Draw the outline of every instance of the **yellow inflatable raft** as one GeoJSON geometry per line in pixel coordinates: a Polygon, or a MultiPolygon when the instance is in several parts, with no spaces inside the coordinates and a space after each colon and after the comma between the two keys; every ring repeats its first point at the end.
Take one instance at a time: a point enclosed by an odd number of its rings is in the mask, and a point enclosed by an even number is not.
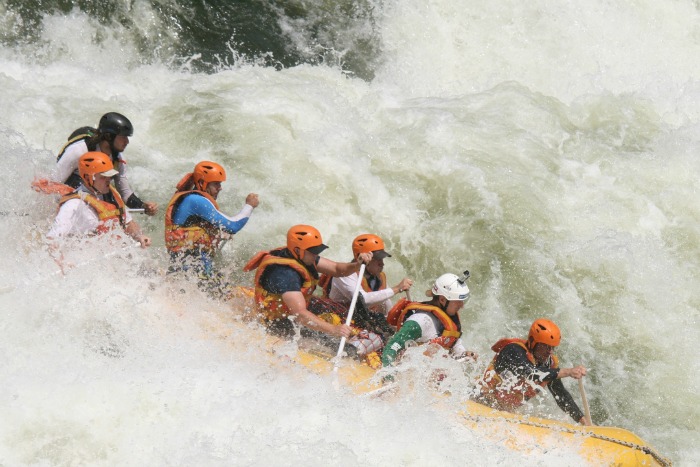
{"type": "MultiPolygon", "coordinates": [[[[521,415],[496,410],[473,401],[466,401],[463,409],[456,415],[466,426],[498,441],[517,451],[526,452],[537,446],[577,448],[579,455],[593,466],[670,466],[671,462],[662,456],[644,441],[632,432],[621,428],[598,426],[589,427],[570,424],[565,422],[521,415]]],[[[337,378],[339,382],[359,395],[379,395],[390,390],[392,386],[384,386],[373,378],[375,371],[368,366],[345,357],[337,370],[337,378]]],[[[332,374],[335,370],[333,360],[335,356],[317,351],[298,350],[292,361],[318,374],[332,374]]],[[[276,346],[273,338],[272,349],[276,346]]]]}
{"type": "MultiPolygon", "coordinates": [[[[552,448],[576,448],[580,456],[593,466],[671,466],[671,462],[633,433],[622,428],[598,426],[589,427],[552,420],[499,411],[469,400],[455,416],[466,426],[519,452],[530,452],[534,446],[552,448]]],[[[309,348],[299,348],[290,356],[288,352],[288,342],[267,335],[262,345],[269,351],[271,363],[291,361],[317,374],[333,376],[333,380],[360,396],[369,397],[378,396],[393,391],[394,385],[383,385],[375,376],[376,371],[365,364],[346,357],[334,368],[335,355],[323,349],[309,348]]],[[[249,300],[251,291],[241,287],[239,299],[249,300]]]]}

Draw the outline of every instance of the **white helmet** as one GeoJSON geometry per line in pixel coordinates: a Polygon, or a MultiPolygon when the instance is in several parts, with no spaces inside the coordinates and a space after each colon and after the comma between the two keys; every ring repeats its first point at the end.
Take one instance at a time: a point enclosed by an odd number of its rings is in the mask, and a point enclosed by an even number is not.
{"type": "Polygon", "coordinates": [[[442,296],[451,301],[454,300],[459,300],[468,301],[470,297],[470,292],[468,287],[466,284],[466,280],[468,277],[468,273],[465,273],[465,277],[461,279],[456,275],[451,273],[446,273],[437,278],[430,292],[434,296],[442,296]]]}

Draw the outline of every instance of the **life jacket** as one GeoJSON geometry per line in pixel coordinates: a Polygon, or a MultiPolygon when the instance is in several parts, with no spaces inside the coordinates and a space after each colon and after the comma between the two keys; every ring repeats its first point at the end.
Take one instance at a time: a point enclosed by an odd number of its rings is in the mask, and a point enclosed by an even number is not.
{"type": "Polygon", "coordinates": [[[69,137],[67,143],[62,147],[57,156],[57,162],[62,158],[66,151],[68,147],[75,143],[79,141],[85,141],[86,145],[88,149],[88,152],[97,150],[97,144],[90,141],[93,137],[97,130],[91,127],[81,127],[73,132],[69,137]]]}
{"type": "Polygon", "coordinates": [[[126,215],[127,211],[124,203],[121,197],[115,188],[110,185],[110,191],[115,204],[102,200],[91,194],[83,191],[76,191],[62,197],[59,201],[59,208],[66,202],[72,199],[80,199],[94,209],[98,215],[99,223],[95,231],[98,234],[104,234],[114,229],[119,225],[126,228],[126,215]]]}
{"type": "Polygon", "coordinates": [[[329,298],[330,293],[332,286],[332,282],[333,276],[326,274],[321,274],[321,275],[318,281],[318,286],[322,291],[322,298],[329,298]]]}
{"type": "Polygon", "coordinates": [[[176,208],[185,197],[191,195],[203,196],[213,203],[214,207],[218,210],[218,205],[215,199],[206,192],[194,189],[194,185],[189,183],[183,184],[186,180],[191,180],[191,174],[187,174],[177,186],[178,190],[171,199],[166,209],[165,218],[165,244],[168,251],[174,253],[197,249],[206,250],[212,253],[216,250],[220,239],[218,227],[200,218],[195,218],[184,225],[173,224],[173,214],[176,208]]]}
{"type": "Polygon", "coordinates": [[[290,311],[283,301],[281,294],[274,294],[263,288],[260,282],[263,274],[268,267],[274,265],[281,265],[289,267],[299,274],[302,278],[302,284],[301,291],[308,305],[319,279],[302,263],[294,258],[286,257],[288,251],[284,246],[268,252],[260,252],[253,257],[244,268],[244,271],[250,271],[257,268],[254,283],[254,296],[257,312],[264,321],[272,321],[282,319],[289,315],[290,311]]]}
{"type": "MultiPolygon", "coordinates": [[[[501,351],[508,345],[514,344],[523,348],[526,352],[527,359],[534,365],[536,365],[536,359],[526,344],[527,340],[515,338],[503,338],[493,345],[492,349],[496,354],[487,369],[481,382],[481,390],[484,397],[493,401],[497,404],[499,408],[506,410],[512,410],[538,394],[538,387],[545,388],[550,382],[535,382],[520,378],[509,387],[504,387],[502,377],[496,372],[495,367],[497,358],[501,351]]],[[[558,358],[554,355],[552,355],[549,362],[549,368],[558,368],[559,364],[558,358]]]]}
{"type": "Polygon", "coordinates": [[[53,181],[46,178],[36,178],[31,182],[31,186],[33,190],[39,193],[50,194],[67,195],[75,191],[75,187],[65,184],[53,181]]]}
{"type": "Polygon", "coordinates": [[[443,327],[441,335],[429,341],[438,344],[447,349],[451,349],[461,336],[461,327],[458,316],[455,317],[457,321],[455,321],[444,311],[438,307],[424,303],[418,302],[412,302],[402,297],[392,308],[387,317],[387,322],[398,329],[402,326],[406,319],[415,313],[429,313],[437,317],[443,327]]]}

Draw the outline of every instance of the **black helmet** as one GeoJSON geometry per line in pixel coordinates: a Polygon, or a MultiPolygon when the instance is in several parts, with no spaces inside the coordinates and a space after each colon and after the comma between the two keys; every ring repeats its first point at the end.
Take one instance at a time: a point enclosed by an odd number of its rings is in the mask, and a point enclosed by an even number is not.
{"type": "Polygon", "coordinates": [[[119,136],[133,136],[133,127],[128,118],[121,114],[114,112],[109,112],[102,116],[99,123],[98,129],[102,134],[107,133],[119,136]]]}

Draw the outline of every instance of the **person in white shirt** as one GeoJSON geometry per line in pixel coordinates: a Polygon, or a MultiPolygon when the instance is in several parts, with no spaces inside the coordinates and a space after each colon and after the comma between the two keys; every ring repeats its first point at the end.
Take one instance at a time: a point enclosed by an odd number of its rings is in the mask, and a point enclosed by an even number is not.
{"type": "MultiPolygon", "coordinates": [[[[357,261],[359,254],[372,252],[372,258],[366,267],[360,290],[365,303],[372,312],[387,315],[392,306],[391,298],[395,295],[409,290],[414,282],[408,278],[404,278],[397,284],[392,287],[388,287],[385,273],[383,272],[384,264],[384,259],[391,256],[385,249],[384,241],[378,236],[373,234],[361,234],[352,241],[353,261],[357,261]]],[[[330,291],[326,286],[324,292],[333,301],[349,306],[359,278],[359,273],[354,273],[345,277],[334,277],[330,283],[330,291]]]]}
{"type": "Polygon", "coordinates": [[[57,240],[64,237],[106,233],[121,229],[136,241],[144,248],[151,245],[151,239],[143,234],[139,225],[130,215],[121,197],[117,191],[111,184],[111,180],[118,173],[114,168],[111,158],[102,152],[89,152],[81,156],[78,163],[79,173],[83,183],[72,193],[61,197],[59,211],[47,236],[51,240],[57,240]]]}
{"type": "Polygon", "coordinates": [[[90,127],[85,127],[75,130],[57,156],[57,163],[50,177],[53,182],[61,183],[76,188],[80,185],[81,179],[78,169],[78,161],[83,154],[93,151],[99,151],[108,155],[116,166],[115,185],[117,190],[127,206],[132,209],[143,209],[146,215],[156,215],[158,208],[157,202],[144,202],[136,195],[129,182],[126,171],[126,162],[123,153],[129,143],[129,137],[133,135],[133,125],[124,115],[114,112],[109,112],[101,117],[97,129],[90,127]]]}
{"type": "MultiPolygon", "coordinates": [[[[393,366],[404,350],[409,342],[432,345],[427,352],[434,352],[439,346],[449,351],[452,357],[459,359],[466,357],[476,359],[476,353],[466,350],[461,338],[462,330],[459,312],[468,301],[470,297],[470,292],[466,282],[469,276],[469,272],[465,270],[463,278],[451,273],[446,273],[436,279],[432,289],[426,291],[426,295],[430,297],[430,301],[418,302],[407,301],[393,308],[387,320],[390,324],[397,327],[398,331],[393,335],[384,348],[381,359],[383,367],[393,366]]],[[[394,379],[392,375],[388,374],[384,380],[394,379]]]]}

